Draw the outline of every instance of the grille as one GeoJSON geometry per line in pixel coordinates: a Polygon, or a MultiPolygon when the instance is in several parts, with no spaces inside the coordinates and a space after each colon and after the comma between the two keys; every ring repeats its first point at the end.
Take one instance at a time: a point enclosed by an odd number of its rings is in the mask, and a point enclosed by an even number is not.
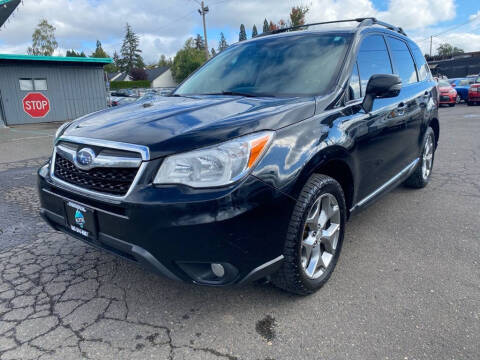
{"type": "Polygon", "coordinates": [[[55,163],[54,174],[57,178],[74,185],[90,190],[117,195],[125,195],[128,191],[138,171],[138,168],[96,168],[86,171],[78,168],[70,161],[57,153],[55,157],[55,163]]]}

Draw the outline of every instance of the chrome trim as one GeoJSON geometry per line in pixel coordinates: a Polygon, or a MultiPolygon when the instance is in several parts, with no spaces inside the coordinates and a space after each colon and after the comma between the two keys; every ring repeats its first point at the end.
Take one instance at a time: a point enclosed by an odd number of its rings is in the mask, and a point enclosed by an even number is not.
{"type": "MultiPolygon", "coordinates": [[[[57,151],[61,147],[60,152],[68,158],[72,156],[76,156],[76,152],[60,145],[54,147],[49,171],[50,177],[55,185],[66,190],[73,190],[82,195],[85,195],[97,199],[119,202],[128,197],[138,183],[147,165],[145,161],[150,159],[149,149],[147,147],[139,145],[102,140],[85,138],[72,136],[62,136],[55,140],[55,144],[62,140],[81,144],[99,146],[113,149],[131,151],[140,153],[144,161],[140,161],[139,159],[135,159],[139,166],[137,173],[130,187],[125,195],[113,195],[96,191],[89,190],[67,182],[57,178],[54,174],[55,163],[57,151]]],[[[104,158],[113,158],[108,156],[104,156],[104,158]]]]}
{"type": "Polygon", "coordinates": [[[150,160],[150,152],[148,147],[141,145],[112,141],[92,138],[79,137],[74,136],[61,136],[55,140],[55,145],[60,141],[67,141],[76,143],[80,144],[91,145],[109,148],[121,150],[131,151],[140,153],[143,161],[147,161],[150,160]]]}
{"type": "Polygon", "coordinates": [[[61,145],[57,145],[56,148],[57,152],[64,157],[75,164],[79,168],[83,170],[89,170],[96,167],[111,168],[138,168],[142,162],[140,159],[136,158],[109,156],[100,154],[100,155],[94,157],[92,163],[87,166],[80,166],[76,160],[77,152],[74,150],[61,145]]]}
{"type": "Polygon", "coordinates": [[[354,211],[356,208],[360,207],[376,196],[403,176],[409,172],[416,166],[419,161],[419,158],[417,158],[397,174],[385,183],[370,194],[360,201],[354,206],[350,209],[350,212],[354,211]]]}

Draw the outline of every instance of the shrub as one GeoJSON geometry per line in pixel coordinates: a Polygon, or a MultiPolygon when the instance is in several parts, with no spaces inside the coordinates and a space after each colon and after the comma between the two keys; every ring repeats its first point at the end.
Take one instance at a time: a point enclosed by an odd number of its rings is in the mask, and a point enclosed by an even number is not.
{"type": "Polygon", "coordinates": [[[149,88],[150,86],[150,82],[146,80],[141,80],[137,81],[114,81],[110,82],[110,90],[114,90],[132,88],[149,88]]]}

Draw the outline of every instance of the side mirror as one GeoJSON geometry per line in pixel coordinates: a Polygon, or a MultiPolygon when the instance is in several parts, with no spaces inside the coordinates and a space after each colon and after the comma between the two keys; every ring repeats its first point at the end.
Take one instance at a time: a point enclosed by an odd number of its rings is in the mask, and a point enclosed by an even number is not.
{"type": "Polygon", "coordinates": [[[362,106],[367,113],[371,111],[373,106],[373,102],[375,98],[389,98],[398,96],[400,92],[402,86],[402,82],[399,76],[390,74],[373,74],[370,78],[367,84],[365,97],[362,106]]]}

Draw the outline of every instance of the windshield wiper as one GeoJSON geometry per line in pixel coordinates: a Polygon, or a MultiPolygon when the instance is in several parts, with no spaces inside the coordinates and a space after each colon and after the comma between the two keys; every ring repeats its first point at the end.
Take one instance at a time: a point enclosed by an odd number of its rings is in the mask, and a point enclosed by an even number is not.
{"type": "Polygon", "coordinates": [[[198,94],[201,95],[230,95],[234,96],[253,97],[275,97],[274,95],[268,94],[250,93],[234,91],[221,91],[223,92],[212,93],[208,93],[198,94]]]}

